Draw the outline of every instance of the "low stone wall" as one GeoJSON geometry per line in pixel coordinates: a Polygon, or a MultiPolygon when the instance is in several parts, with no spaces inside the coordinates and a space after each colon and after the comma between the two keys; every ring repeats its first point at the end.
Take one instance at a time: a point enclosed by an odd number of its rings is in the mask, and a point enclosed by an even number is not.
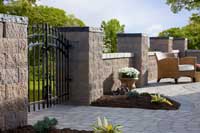
{"type": "Polygon", "coordinates": [[[200,50],[186,50],[185,53],[186,56],[192,56],[197,57],[197,63],[199,63],[200,65],[200,50]]]}
{"type": "Polygon", "coordinates": [[[28,83],[27,78],[28,74],[27,67],[27,22],[28,24],[27,18],[7,15],[0,14],[0,69],[0,124],[0,129],[5,130],[3,129],[8,129],[13,128],[27,124],[27,106],[28,102],[27,98],[28,94],[27,83],[28,83]]]}
{"type": "Polygon", "coordinates": [[[109,54],[104,54],[102,55],[103,63],[103,67],[102,65],[103,71],[102,79],[103,83],[104,94],[106,94],[112,91],[112,90],[116,90],[119,86],[120,87],[121,82],[120,81],[118,78],[118,72],[120,68],[127,67],[133,67],[133,59],[134,55],[131,53],[113,53],[109,54]]]}
{"type": "Polygon", "coordinates": [[[148,81],[153,81],[157,79],[157,72],[158,74],[157,69],[157,64],[155,52],[148,52],[148,81]]]}

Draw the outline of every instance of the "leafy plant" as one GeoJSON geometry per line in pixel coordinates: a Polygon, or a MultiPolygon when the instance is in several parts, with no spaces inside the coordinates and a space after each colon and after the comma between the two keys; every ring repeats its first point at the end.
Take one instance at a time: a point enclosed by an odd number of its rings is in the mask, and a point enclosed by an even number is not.
{"type": "Polygon", "coordinates": [[[119,77],[124,78],[132,78],[136,80],[138,80],[138,77],[140,73],[138,70],[132,67],[123,67],[125,68],[121,68],[119,71],[119,77]]]}
{"type": "Polygon", "coordinates": [[[152,94],[151,97],[151,102],[154,103],[165,103],[171,106],[173,105],[170,101],[163,97],[159,94],[152,94]]]}
{"type": "Polygon", "coordinates": [[[99,117],[98,116],[97,121],[93,127],[94,133],[122,133],[122,129],[121,131],[122,126],[120,125],[115,125],[108,123],[107,117],[106,119],[104,116],[103,120],[99,117]]]}
{"type": "Polygon", "coordinates": [[[106,22],[107,21],[102,21],[101,26],[102,30],[103,29],[105,37],[104,35],[104,52],[107,53],[112,53],[117,51],[117,33],[124,32],[125,25],[122,25],[119,20],[115,19],[112,19],[110,20],[106,22]]]}
{"type": "Polygon", "coordinates": [[[128,98],[139,98],[140,94],[136,91],[129,91],[127,94],[128,98]]]}
{"type": "Polygon", "coordinates": [[[54,118],[44,117],[44,119],[40,121],[39,120],[36,124],[35,123],[33,127],[37,133],[47,133],[48,131],[48,129],[52,128],[57,125],[58,121],[54,118]]]}

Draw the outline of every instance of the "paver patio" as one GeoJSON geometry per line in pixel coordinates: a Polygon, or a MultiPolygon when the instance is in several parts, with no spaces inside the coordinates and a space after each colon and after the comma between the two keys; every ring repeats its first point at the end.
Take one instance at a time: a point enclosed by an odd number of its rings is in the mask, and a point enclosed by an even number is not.
{"type": "Polygon", "coordinates": [[[172,83],[173,81],[167,83],[165,82],[169,80],[162,80],[160,84],[153,83],[147,87],[138,89],[138,91],[143,92],[158,93],[163,94],[169,96],[177,101],[181,103],[181,108],[175,111],[157,110],[150,110],[131,108],[127,109],[123,108],[108,108],[100,107],[82,106],[78,106],[58,105],[52,108],[44,110],[37,112],[33,112],[29,113],[29,118],[28,123],[31,124],[35,123],[37,120],[41,120],[45,116],[53,117],[57,118],[59,123],[57,127],[60,128],[67,128],[91,130],[91,126],[96,120],[97,116],[105,116],[114,123],[120,124],[124,126],[123,131],[126,133],[200,133],[200,83],[185,83],[183,78],[181,83],[177,84],[172,83]]]}

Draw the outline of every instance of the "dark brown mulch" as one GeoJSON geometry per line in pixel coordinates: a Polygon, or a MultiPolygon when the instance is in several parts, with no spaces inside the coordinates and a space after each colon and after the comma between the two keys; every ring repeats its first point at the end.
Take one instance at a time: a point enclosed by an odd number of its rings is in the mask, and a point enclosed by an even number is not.
{"type": "MultiPolygon", "coordinates": [[[[1,132],[0,130],[0,133],[36,133],[36,132],[33,128],[32,126],[28,125],[26,126],[14,129],[1,132]]],[[[81,130],[82,131],[78,130],[74,130],[67,128],[63,129],[51,129],[47,132],[50,133],[93,133],[93,131],[89,131],[81,130]]]]}
{"type": "Polygon", "coordinates": [[[181,104],[175,101],[170,99],[170,98],[163,96],[164,97],[172,103],[173,105],[171,106],[165,103],[153,103],[151,102],[151,98],[150,94],[145,94],[147,95],[142,95],[137,98],[132,98],[134,97],[128,98],[128,96],[124,95],[113,96],[107,95],[101,97],[91,104],[93,106],[111,107],[129,108],[141,108],[145,109],[162,110],[175,110],[179,109],[180,105],[181,104]]]}

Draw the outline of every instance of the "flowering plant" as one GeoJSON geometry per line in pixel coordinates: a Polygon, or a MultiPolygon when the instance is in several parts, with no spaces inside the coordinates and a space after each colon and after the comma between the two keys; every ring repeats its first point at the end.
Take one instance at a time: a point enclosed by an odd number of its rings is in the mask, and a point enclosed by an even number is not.
{"type": "Polygon", "coordinates": [[[119,70],[119,77],[124,78],[132,78],[136,80],[138,80],[138,77],[140,73],[138,70],[132,67],[125,67],[120,69],[119,70]]]}
{"type": "Polygon", "coordinates": [[[121,131],[122,126],[120,125],[115,125],[108,123],[108,121],[104,116],[103,120],[99,117],[98,116],[96,124],[93,126],[93,129],[94,133],[122,133],[122,129],[121,131]]]}

